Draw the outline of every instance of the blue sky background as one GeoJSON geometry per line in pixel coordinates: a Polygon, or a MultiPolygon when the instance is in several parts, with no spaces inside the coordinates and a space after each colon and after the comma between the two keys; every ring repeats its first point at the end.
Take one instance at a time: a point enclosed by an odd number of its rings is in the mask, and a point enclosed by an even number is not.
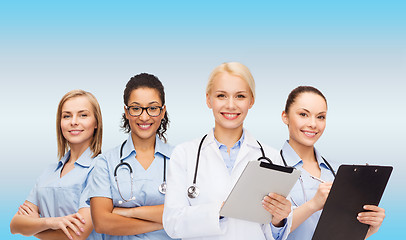
{"type": "Polygon", "coordinates": [[[406,197],[404,172],[406,168],[404,149],[405,143],[406,96],[406,2],[398,1],[201,1],[22,1],[0,1],[0,103],[2,132],[0,136],[0,187],[3,193],[0,202],[0,239],[29,239],[18,235],[14,236],[9,233],[9,222],[33,186],[35,180],[46,166],[56,160],[55,114],[59,99],[70,90],[80,88],[91,92],[97,97],[102,108],[104,127],[103,151],[121,143],[126,137],[119,129],[120,117],[123,110],[122,95],[126,83],[130,77],[141,72],[149,72],[158,76],[166,87],[167,104],[171,125],[168,135],[170,143],[175,144],[202,136],[213,126],[212,114],[205,104],[205,86],[209,74],[214,67],[226,61],[240,61],[251,69],[257,84],[257,99],[245,122],[245,127],[262,142],[277,148],[281,147],[288,133],[280,118],[288,93],[297,85],[314,85],[327,96],[329,108],[326,131],[316,146],[328,160],[345,163],[369,163],[395,166],[381,204],[386,210],[387,216],[380,231],[370,239],[400,238],[405,212],[400,202],[406,197]]]}

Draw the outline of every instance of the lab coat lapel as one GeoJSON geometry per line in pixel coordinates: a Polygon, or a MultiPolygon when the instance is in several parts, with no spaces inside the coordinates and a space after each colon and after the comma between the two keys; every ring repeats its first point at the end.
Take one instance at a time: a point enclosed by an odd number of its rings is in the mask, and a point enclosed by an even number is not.
{"type": "MultiPolygon", "coordinates": [[[[219,161],[215,164],[219,166],[219,169],[223,169],[220,171],[223,171],[225,176],[229,175],[228,172],[227,168],[224,162],[223,158],[221,154],[218,146],[214,139],[214,134],[213,130],[211,131],[209,131],[208,135],[202,146],[202,150],[203,149],[207,148],[210,152],[214,153],[216,157],[215,157],[212,159],[207,159],[210,161],[219,161]]],[[[208,156],[213,156],[212,154],[208,154],[208,156]]]]}
{"type": "Polygon", "coordinates": [[[245,134],[245,138],[237,157],[235,165],[233,170],[237,168],[238,165],[243,164],[243,168],[249,161],[257,160],[256,159],[261,156],[259,154],[257,158],[254,151],[253,153],[252,150],[256,149],[254,148],[259,148],[258,144],[254,138],[250,135],[246,129],[244,129],[245,134]],[[253,158],[251,159],[246,159],[248,158],[253,158]]]}
{"type": "Polygon", "coordinates": [[[241,162],[245,159],[249,152],[249,148],[245,142],[244,142],[241,147],[238,153],[237,158],[235,163],[235,167],[241,162]]]}

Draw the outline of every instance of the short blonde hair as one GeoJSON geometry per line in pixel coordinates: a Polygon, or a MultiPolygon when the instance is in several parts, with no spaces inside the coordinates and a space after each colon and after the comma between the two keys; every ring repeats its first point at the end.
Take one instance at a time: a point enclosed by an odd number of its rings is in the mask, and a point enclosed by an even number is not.
{"type": "Polygon", "coordinates": [[[73,90],[65,94],[60,101],[58,106],[56,120],[56,128],[58,147],[58,153],[59,161],[64,156],[69,149],[68,142],[63,135],[61,128],[62,108],[65,102],[70,99],[81,96],[85,96],[88,100],[92,106],[93,113],[96,120],[97,127],[94,132],[92,142],[91,140],[90,148],[93,153],[92,158],[96,157],[97,155],[101,153],[103,128],[101,110],[98,102],[94,95],[89,92],[83,91],[85,90],[73,90]]]}
{"type": "Polygon", "coordinates": [[[210,74],[206,89],[206,94],[210,93],[212,88],[214,79],[218,74],[222,73],[226,73],[237,76],[244,80],[248,84],[251,91],[252,96],[255,100],[255,82],[253,77],[249,69],[244,65],[238,62],[226,62],[216,67],[210,74]]]}

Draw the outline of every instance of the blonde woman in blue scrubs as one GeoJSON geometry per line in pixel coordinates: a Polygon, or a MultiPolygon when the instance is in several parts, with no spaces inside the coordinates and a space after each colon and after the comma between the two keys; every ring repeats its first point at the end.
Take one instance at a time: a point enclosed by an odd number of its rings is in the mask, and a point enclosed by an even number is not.
{"type": "Polygon", "coordinates": [[[94,158],[101,152],[102,138],[102,119],[100,107],[96,99],[91,93],[80,90],[73,90],[64,95],[59,104],[57,112],[57,133],[59,162],[50,165],[39,178],[25,202],[21,205],[11,222],[10,229],[13,234],[21,234],[25,236],[34,236],[40,239],[102,239],[102,236],[94,231],[89,206],[86,202],[87,195],[84,191],[88,177],[94,166],[94,158]]]}
{"type": "MultiPolygon", "coordinates": [[[[337,166],[333,165],[323,158],[319,152],[315,149],[314,145],[323,133],[326,125],[327,107],[327,102],[325,97],[318,89],[308,86],[301,86],[294,89],[289,95],[286,104],[285,109],[282,114],[282,120],[288,126],[289,134],[289,141],[286,141],[281,151],[281,155],[285,164],[299,169],[302,173],[300,178],[290,193],[291,201],[294,207],[291,231],[288,237],[289,240],[310,240],[312,237],[331,187],[337,170],[337,166]],[[326,181],[322,184],[319,179],[326,181]]],[[[367,210],[358,214],[357,219],[362,223],[370,225],[366,238],[377,232],[385,217],[385,211],[381,207],[370,205],[365,205],[363,209],[367,210]]]]}
{"type": "Polygon", "coordinates": [[[164,88],[159,79],[150,74],[142,73],[131,78],[127,84],[124,93],[123,129],[129,133],[127,140],[111,150],[99,156],[89,184],[89,194],[93,223],[97,232],[105,234],[105,239],[126,240],[140,239],[157,240],[170,239],[162,227],[162,213],[164,208],[166,167],[172,152],[172,147],[166,143],[165,133],[169,122],[165,104],[165,97],[164,88]]]}

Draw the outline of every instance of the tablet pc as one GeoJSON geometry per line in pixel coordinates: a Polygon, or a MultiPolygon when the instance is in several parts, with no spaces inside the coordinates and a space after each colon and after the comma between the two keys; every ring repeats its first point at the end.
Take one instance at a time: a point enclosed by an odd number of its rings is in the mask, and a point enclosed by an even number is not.
{"type": "Polygon", "coordinates": [[[279,194],[286,197],[298,179],[301,172],[291,167],[285,167],[258,161],[250,161],[245,168],[229,195],[220,211],[220,216],[235,218],[256,222],[264,224],[270,222],[272,218],[271,214],[263,208],[262,203],[263,198],[271,192],[279,194]]]}
{"type": "Polygon", "coordinates": [[[355,165],[341,165],[338,170],[337,175],[334,181],[314,233],[312,240],[360,240],[365,238],[369,225],[360,223],[357,219],[358,213],[363,212],[363,205],[378,205],[382,196],[392,171],[393,167],[389,166],[355,165]]]}

